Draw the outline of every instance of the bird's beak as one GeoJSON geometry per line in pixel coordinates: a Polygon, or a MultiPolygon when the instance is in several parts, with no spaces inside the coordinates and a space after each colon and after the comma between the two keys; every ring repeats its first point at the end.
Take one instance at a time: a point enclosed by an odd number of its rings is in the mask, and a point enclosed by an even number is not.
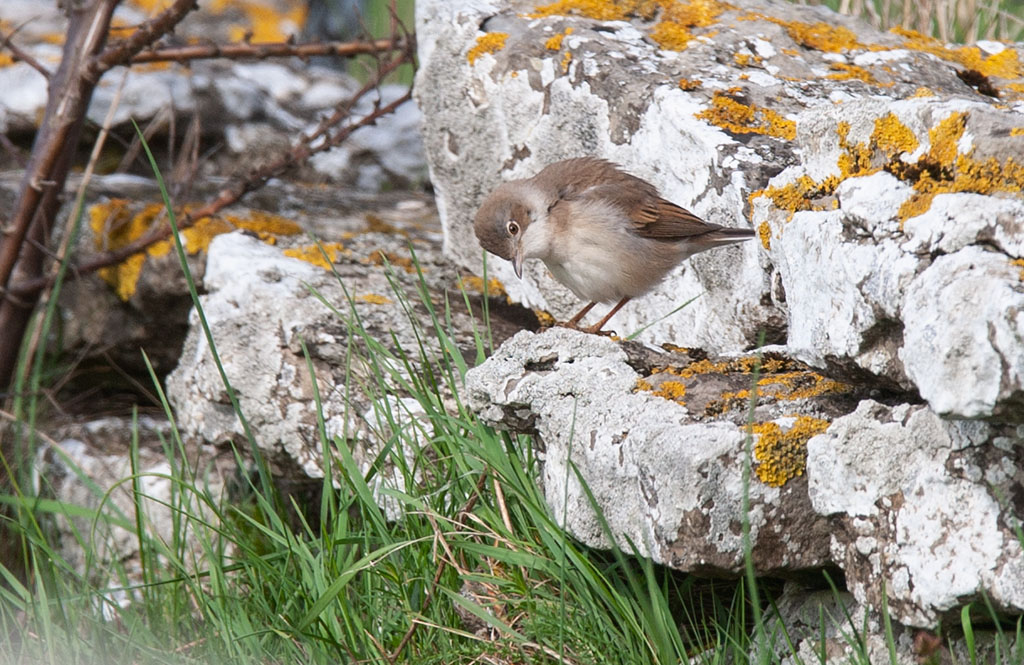
{"type": "Polygon", "coordinates": [[[524,258],[521,245],[517,244],[514,250],[512,260],[516,276],[520,279],[522,278],[522,271],[524,258]]]}

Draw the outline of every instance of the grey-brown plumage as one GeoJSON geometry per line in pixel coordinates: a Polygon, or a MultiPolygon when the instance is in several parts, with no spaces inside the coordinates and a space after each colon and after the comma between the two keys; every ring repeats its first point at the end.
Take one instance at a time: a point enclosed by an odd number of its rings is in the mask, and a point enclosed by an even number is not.
{"type": "Polygon", "coordinates": [[[652,290],[679,262],[700,251],[749,239],[755,234],[751,229],[730,228],[708,223],[660,196],[652,184],[626,173],[607,160],[589,157],[565,160],[549,165],[532,178],[503,183],[486,198],[477,213],[473,226],[482,248],[513,263],[517,276],[521,277],[523,260],[530,258],[542,259],[554,277],[590,304],[567,323],[573,328],[596,302],[620,301],[592,331],[597,332],[626,301],[652,290]]]}

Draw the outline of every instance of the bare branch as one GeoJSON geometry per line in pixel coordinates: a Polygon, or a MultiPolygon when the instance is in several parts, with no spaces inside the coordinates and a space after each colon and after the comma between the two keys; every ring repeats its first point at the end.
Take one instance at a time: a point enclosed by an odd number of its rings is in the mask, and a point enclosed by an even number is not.
{"type": "Polygon", "coordinates": [[[128,64],[134,56],[172,30],[184,17],[190,11],[198,8],[197,0],[175,0],[172,5],[155,17],[139,25],[132,34],[108,47],[91,60],[87,73],[93,82],[98,81],[100,76],[114,66],[128,64]]]}
{"type": "MultiPolygon", "coordinates": [[[[309,145],[316,137],[324,136],[333,125],[324,120],[314,133],[313,138],[308,138],[280,157],[252,171],[241,181],[220,191],[214,199],[200,208],[185,215],[178,224],[179,229],[188,228],[203,218],[215,216],[225,208],[239,201],[244,195],[261,187],[270,179],[278,176],[317,153],[325,151],[340,144],[359,128],[375,124],[378,119],[391,113],[413,96],[410,90],[387,105],[376,107],[374,111],[328,136],[314,146],[309,145]]],[[[170,226],[161,226],[139,239],[120,248],[91,257],[77,264],[70,272],[76,276],[91,273],[101,268],[114,265],[171,236],[170,226]]],[[[26,295],[44,288],[52,283],[52,278],[38,278],[14,284],[10,290],[12,295],[26,295]]],[[[361,91],[344,105],[349,110],[360,97],[377,86],[368,83],[361,91]]],[[[329,118],[335,118],[335,124],[347,114],[338,111],[329,118]]],[[[402,58],[392,67],[385,68],[388,73],[406,61],[402,58]]]]}
{"type": "Polygon", "coordinates": [[[18,26],[11,34],[3,37],[1,46],[9,50],[15,59],[22,61],[29,65],[49,81],[53,73],[29,54],[16,45],[13,41],[13,38],[24,24],[22,26],[18,26]]]}
{"type": "Polygon", "coordinates": [[[222,58],[235,59],[251,58],[258,59],[293,56],[303,58],[332,55],[342,57],[349,57],[357,55],[402,50],[405,46],[399,41],[388,39],[371,41],[330,42],[299,44],[283,42],[251,44],[247,43],[220,45],[195,45],[149,49],[136,54],[131,59],[132,64],[170,61],[185,62],[200,59],[222,58]]]}

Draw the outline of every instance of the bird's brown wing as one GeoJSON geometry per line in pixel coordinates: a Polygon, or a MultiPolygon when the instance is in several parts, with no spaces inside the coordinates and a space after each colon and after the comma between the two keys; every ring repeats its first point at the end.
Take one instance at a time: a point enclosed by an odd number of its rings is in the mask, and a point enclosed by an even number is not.
{"type": "Polygon", "coordinates": [[[653,188],[643,181],[639,181],[650,188],[625,187],[614,185],[604,185],[589,188],[578,197],[579,199],[593,198],[609,202],[620,208],[630,223],[630,230],[639,236],[650,239],[666,241],[676,241],[705,234],[723,228],[718,225],[707,223],[683,208],[670,202],[651,192],[653,188]]]}
{"type": "Polygon", "coordinates": [[[664,199],[658,197],[653,199],[648,198],[638,201],[628,211],[634,232],[643,237],[660,240],[672,241],[705,234],[720,229],[719,225],[707,223],[687,210],[664,199]]]}
{"type": "Polygon", "coordinates": [[[564,161],[541,172],[535,179],[549,183],[557,189],[558,199],[567,201],[592,199],[610,203],[622,209],[630,222],[632,231],[642,237],[666,241],[674,241],[708,233],[723,227],[707,223],[688,211],[660,197],[655,187],[646,181],[621,170],[613,163],[599,158],[587,157],[564,161]]]}

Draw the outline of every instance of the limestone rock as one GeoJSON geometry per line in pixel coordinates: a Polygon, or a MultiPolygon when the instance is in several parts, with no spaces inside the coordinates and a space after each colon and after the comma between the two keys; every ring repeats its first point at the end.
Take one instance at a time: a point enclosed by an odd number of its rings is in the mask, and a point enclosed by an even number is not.
{"type": "Polygon", "coordinates": [[[865,399],[853,414],[835,420],[827,431],[808,441],[808,490],[815,512],[831,518],[832,559],[845,570],[847,585],[858,601],[879,609],[885,592],[891,616],[902,624],[926,628],[958,612],[963,605],[986,596],[997,610],[1018,614],[1024,611],[1024,553],[1017,535],[1024,482],[1024,429],[980,422],[943,420],[926,407],[906,405],[890,407],[865,399]]]}
{"type": "MultiPolygon", "coordinates": [[[[738,391],[751,387],[754,359],[696,360],[660,350],[619,344],[598,336],[557,328],[538,334],[523,332],[508,340],[487,362],[467,372],[466,385],[470,403],[484,421],[534,435],[544,454],[543,487],[551,509],[574,537],[591,546],[608,547],[610,543],[580,481],[585,481],[619,546],[681,570],[734,575],[742,570],[742,502],[748,397],[738,391]],[[730,376],[730,366],[746,368],[730,376]]],[[[765,443],[764,460],[758,462],[750,487],[750,514],[754,564],[760,573],[791,574],[827,563],[824,523],[809,505],[802,469],[788,468],[789,477],[779,478],[773,472],[801,454],[801,441],[783,436],[812,422],[827,426],[827,418],[853,409],[850,396],[816,378],[817,389],[775,391],[773,382],[794,379],[793,367],[778,359],[767,359],[761,381],[766,398],[755,412],[757,449],[765,443]],[[769,483],[758,481],[764,470],[769,483]]]]}
{"type": "MultiPolygon", "coordinates": [[[[424,139],[445,232],[445,252],[460,264],[479,271],[482,255],[470,225],[478,203],[500,180],[530,176],[552,161],[583,155],[605,156],[658,186],[665,196],[714,223],[755,227],[762,242],[703,253],[688,260],[651,294],[630,304],[611,325],[626,334],[653,323],[640,338],[717,351],[749,348],[763,329],[769,342],[787,345],[788,354],[847,378],[924,396],[937,412],[951,417],[1014,418],[1020,413],[1024,348],[1020,306],[1021,280],[1012,273],[1024,257],[1021,203],[1024,138],[1019,131],[1024,85],[1021,45],[987,43],[959,47],[900,30],[884,33],[823,9],[767,0],[701,3],[702,12],[630,13],[629,3],[569,10],[540,2],[455,3],[425,0],[417,4],[421,64],[416,95],[425,115],[424,139]],[[993,295],[987,303],[965,301],[977,288],[993,295]],[[979,250],[988,254],[984,266],[966,267],[979,250]],[[664,316],[695,295],[696,302],[662,321],[664,316]],[[970,249],[960,261],[942,257],[970,249]]],[[[580,304],[532,261],[520,283],[507,263],[491,257],[489,267],[515,299],[564,319],[580,304]]]]}

